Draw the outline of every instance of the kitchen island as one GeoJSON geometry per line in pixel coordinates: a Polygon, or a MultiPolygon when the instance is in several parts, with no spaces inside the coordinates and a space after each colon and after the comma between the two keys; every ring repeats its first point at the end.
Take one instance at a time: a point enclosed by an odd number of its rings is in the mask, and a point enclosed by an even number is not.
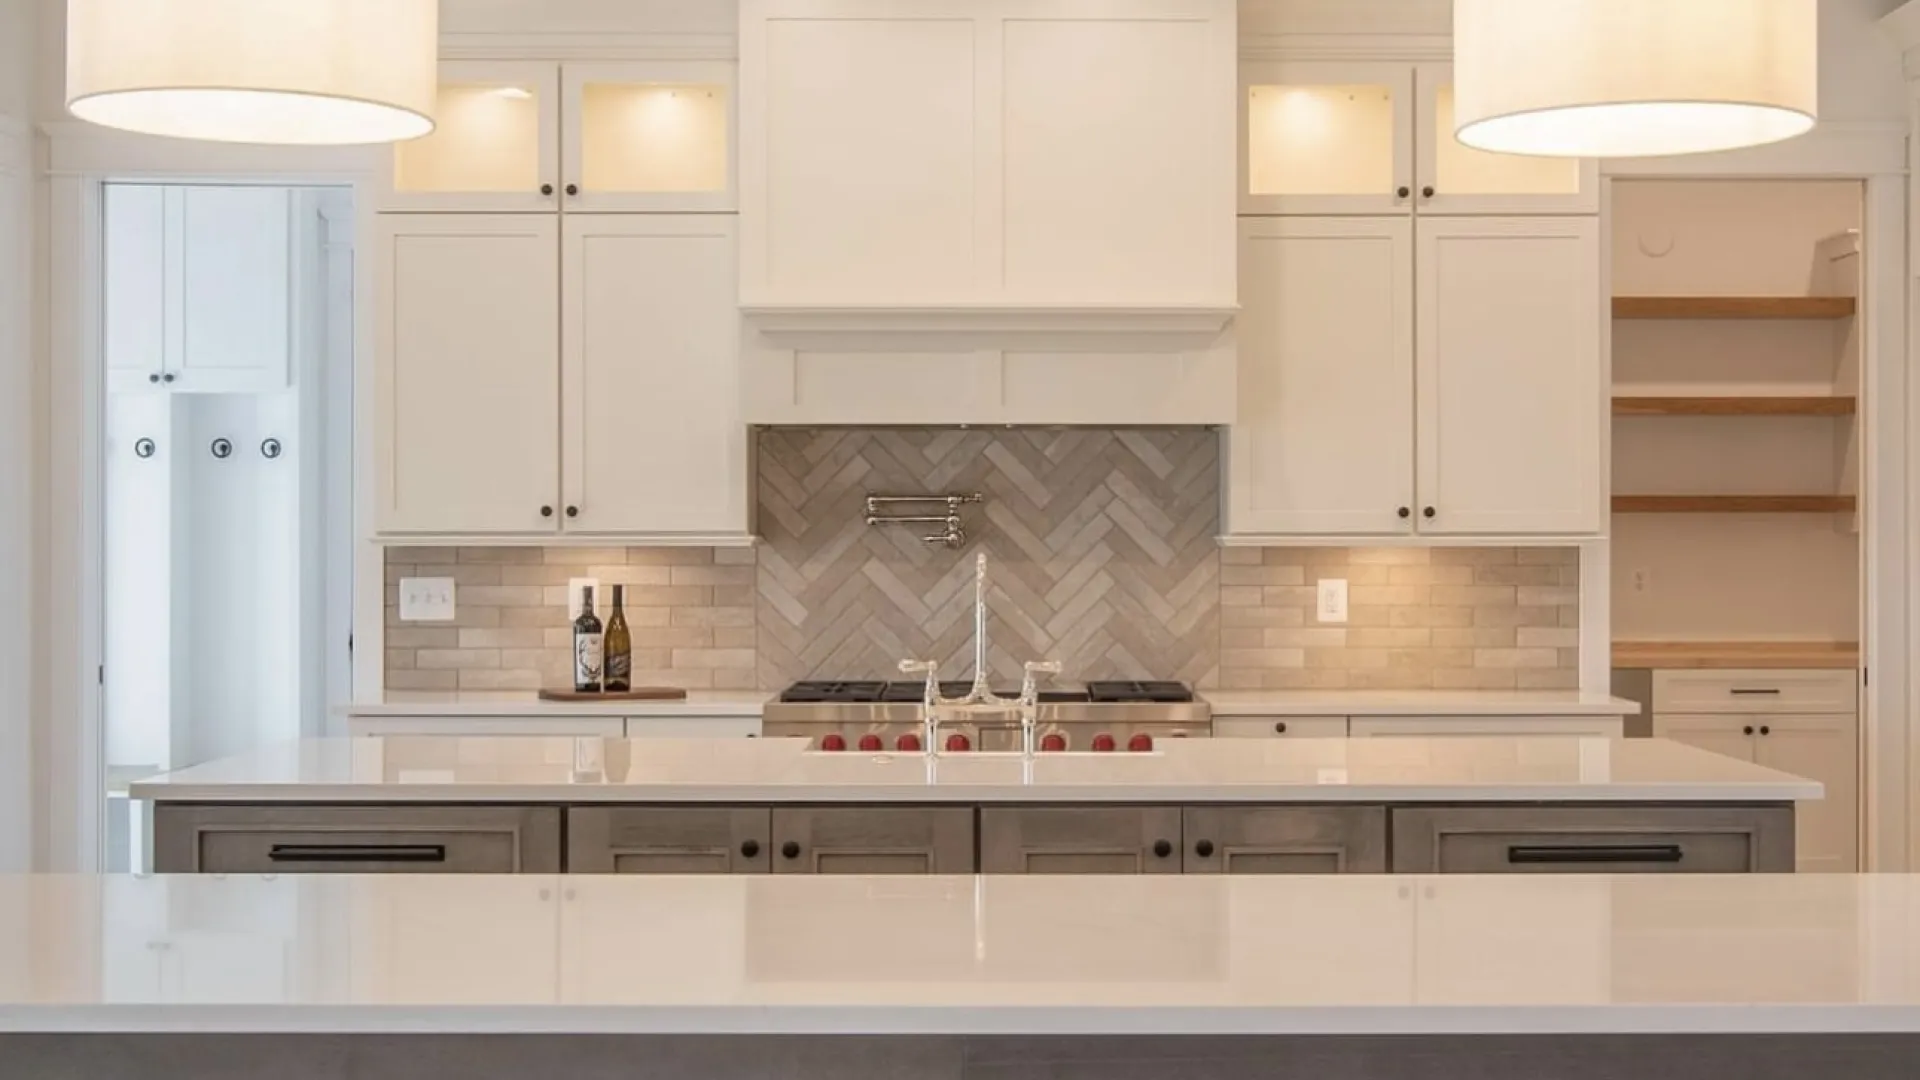
{"type": "Polygon", "coordinates": [[[1259,877],[934,877],[201,876],[0,878],[0,1076],[160,1080],[212,1075],[272,1075],[288,1080],[416,1076],[865,1077],[1017,1080],[1106,1076],[1369,1077],[1687,1076],[1909,1078],[1920,1042],[1920,879],[1904,876],[1259,877]]]}
{"type": "Polygon", "coordinates": [[[1819,784],[1666,741],[1529,737],[1161,741],[1145,752],[1012,754],[821,753],[804,740],[676,740],[396,737],[294,742],[136,782],[131,796],[155,803],[154,867],[162,872],[382,871],[728,873],[1225,873],[1661,871],[1745,872],[1793,869],[1793,802],[1821,797],[1819,784]]]}

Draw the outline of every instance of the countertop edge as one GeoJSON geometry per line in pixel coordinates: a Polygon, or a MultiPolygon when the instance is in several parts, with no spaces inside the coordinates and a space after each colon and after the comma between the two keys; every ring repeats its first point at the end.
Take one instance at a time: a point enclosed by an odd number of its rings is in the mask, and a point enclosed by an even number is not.
{"type": "Polygon", "coordinates": [[[1369,699],[1366,691],[1353,691],[1354,700],[1340,701],[1340,691],[1201,691],[1196,695],[1207,702],[1213,716],[1390,716],[1421,717],[1506,716],[1593,716],[1612,717],[1637,715],[1642,711],[1638,701],[1601,694],[1576,700],[1556,700],[1519,691],[1509,698],[1492,691],[1484,696],[1470,692],[1434,691],[1435,699],[1425,702],[1369,699]]]}

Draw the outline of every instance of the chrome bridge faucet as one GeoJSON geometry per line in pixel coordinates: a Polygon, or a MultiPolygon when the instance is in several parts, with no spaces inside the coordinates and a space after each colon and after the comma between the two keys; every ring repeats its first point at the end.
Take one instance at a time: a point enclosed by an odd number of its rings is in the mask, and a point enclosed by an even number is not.
{"type": "MultiPolygon", "coordinates": [[[[965,696],[948,699],[940,695],[937,660],[900,660],[899,669],[904,674],[924,674],[922,706],[926,753],[939,753],[943,747],[938,735],[942,714],[977,717],[983,714],[1015,714],[1021,731],[1023,756],[1032,757],[1037,749],[1038,703],[1038,677],[1060,673],[1062,665],[1057,661],[1025,662],[1021,690],[1016,698],[1004,698],[994,694],[989,685],[987,667],[987,556],[983,551],[975,557],[975,670],[972,684],[965,696]]],[[[977,718],[972,721],[978,730],[1014,726],[1006,723],[984,723],[977,718]]]]}

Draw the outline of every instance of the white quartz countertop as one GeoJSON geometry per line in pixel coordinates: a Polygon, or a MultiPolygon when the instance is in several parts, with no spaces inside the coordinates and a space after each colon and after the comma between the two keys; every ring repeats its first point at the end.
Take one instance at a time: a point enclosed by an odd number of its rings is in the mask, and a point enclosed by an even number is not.
{"type": "Polygon", "coordinates": [[[1617,716],[1636,715],[1642,710],[1637,702],[1596,692],[1541,690],[1536,691],[1350,690],[1268,690],[1234,691],[1209,690],[1200,692],[1215,716],[1498,716],[1565,715],[1617,716]]]}
{"type": "Polygon", "coordinates": [[[1350,877],[524,877],[294,875],[146,877],[0,877],[0,1031],[759,1033],[860,1034],[1404,1034],[1920,1032],[1920,878],[1894,875],[1350,877]]]}
{"type": "Polygon", "coordinates": [[[1027,762],[1015,754],[818,753],[801,739],[656,739],[398,736],[284,743],[136,782],[129,788],[134,799],[211,802],[956,802],[1489,802],[1512,801],[1641,802],[1784,801],[1819,798],[1823,788],[1815,782],[1665,740],[1543,737],[1470,737],[1262,740],[1161,740],[1153,753],[1044,753],[1027,762]]]}
{"type": "Polygon", "coordinates": [[[388,691],[379,701],[350,703],[335,710],[349,716],[574,717],[758,717],[773,695],[765,691],[689,691],[684,701],[608,701],[558,702],[542,700],[531,691],[447,692],[388,691]]]}

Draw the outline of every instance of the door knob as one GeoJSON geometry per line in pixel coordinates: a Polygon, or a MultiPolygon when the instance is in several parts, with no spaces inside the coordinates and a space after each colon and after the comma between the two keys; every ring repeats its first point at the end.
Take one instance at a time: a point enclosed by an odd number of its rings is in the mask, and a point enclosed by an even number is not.
{"type": "Polygon", "coordinates": [[[1431,199],[1435,194],[1435,188],[1430,185],[1422,187],[1422,195],[1424,198],[1431,199]]]}
{"type": "Polygon", "coordinates": [[[551,196],[554,192],[554,187],[551,183],[541,184],[540,193],[545,196],[551,196]]]}
{"type": "Polygon", "coordinates": [[[801,852],[801,845],[797,842],[789,840],[782,845],[781,852],[782,856],[787,859],[797,859],[801,852]]]}
{"type": "Polygon", "coordinates": [[[1212,856],[1215,851],[1215,845],[1211,840],[1202,839],[1195,844],[1195,853],[1202,858],[1207,858],[1212,856]]]}
{"type": "Polygon", "coordinates": [[[544,518],[551,518],[554,514],[554,508],[550,505],[543,505],[540,509],[541,516],[544,518]]]}
{"type": "Polygon", "coordinates": [[[1436,516],[1436,509],[1432,506],[1423,507],[1422,513],[1424,518],[1431,519],[1436,516]]]}
{"type": "Polygon", "coordinates": [[[578,184],[570,183],[565,186],[565,193],[570,196],[577,196],[579,192],[578,184]]]}
{"type": "Polygon", "coordinates": [[[568,505],[565,510],[566,516],[570,518],[576,518],[579,514],[578,506],[568,505]]]}
{"type": "Polygon", "coordinates": [[[749,839],[742,842],[739,849],[742,856],[746,858],[756,858],[760,851],[760,844],[755,840],[749,839]]]}
{"type": "Polygon", "coordinates": [[[1398,198],[1403,199],[1408,198],[1411,194],[1411,189],[1405,185],[1398,188],[1396,193],[1398,198]]]}
{"type": "Polygon", "coordinates": [[[1152,846],[1152,851],[1155,856],[1159,858],[1166,858],[1170,856],[1172,852],[1172,846],[1170,842],[1164,839],[1156,840],[1152,846]]]}
{"type": "Polygon", "coordinates": [[[1411,508],[1406,506],[1400,506],[1397,511],[1397,516],[1402,519],[1408,519],[1411,515],[1411,508]]]}

